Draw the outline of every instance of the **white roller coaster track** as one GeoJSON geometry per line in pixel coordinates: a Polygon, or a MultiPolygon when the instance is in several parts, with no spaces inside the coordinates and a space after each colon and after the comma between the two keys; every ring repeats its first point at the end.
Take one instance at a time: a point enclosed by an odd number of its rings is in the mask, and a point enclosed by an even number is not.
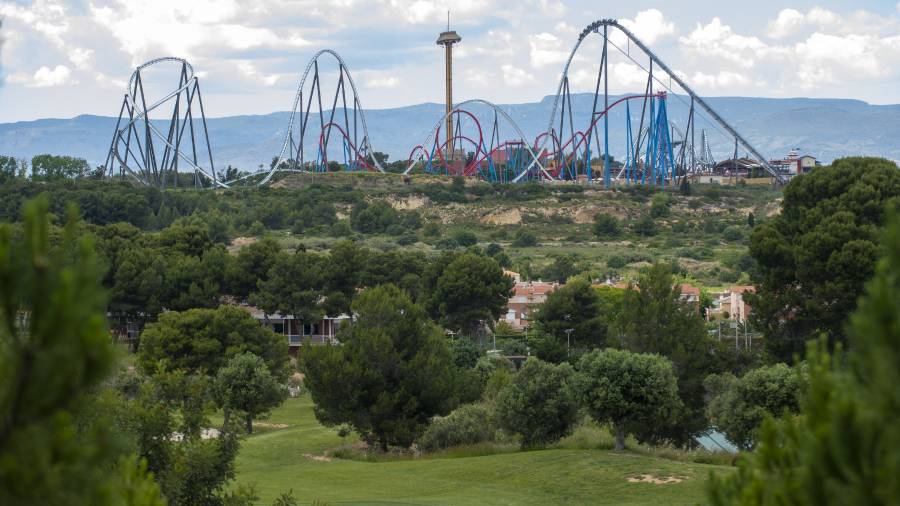
{"type": "MultiPolygon", "coordinates": [[[[119,150],[119,142],[125,142],[123,135],[131,129],[136,122],[144,119],[149,113],[183,92],[187,92],[193,86],[198,83],[192,66],[186,59],[175,57],[161,57],[146,62],[137,67],[130,76],[125,92],[126,104],[131,112],[130,119],[125,125],[117,129],[110,147],[110,151],[121,167],[125,169],[129,175],[141,184],[148,184],[143,177],[130,167],[127,162],[129,155],[138,159],[130,149],[124,155],[124,160],[119,150]],[[186,72],[184,84],[147,107],[138,107],[136,100],[136,81],[141,72],[145,69],[166,62],[176,62],[184,65],[186,72]]],[[[173,156],[177,156],[186,162],[196,171],[204,175],[220,187],[228,187],[225,183],[219,180],[212,166],[209,171],[194,163],[192,159],[175,147],[147,118],[145,125],[160,141],[172,150],[173,156]]]]}
{"type": "MultiPolygon", "coordinates": [[[[375,168],[381,172],[386,172],[374,156],[365,119],[365,113],[356,87],[349,68],[343,59],[336,51],[329,49],[322,49],[311,58],[304,71],[297,87],[283,144],[275,164],[258,184],[262,185],[267,184],[276,173],[281,171],[280,166],[285,160],[285,154],[291,141],[291,137],[294,127],[294,122],[298,106],[306,80],[311,69],[321,56],[327,54],[333,56],[344,69],[352,90],[354,100],[360,116],[363,133],[363,142],[361,146],[357,146],[357,151],[363,150],[367,153],[375,168]]],[[[295,172],[293,169],[287,172],[295,172]]]]}

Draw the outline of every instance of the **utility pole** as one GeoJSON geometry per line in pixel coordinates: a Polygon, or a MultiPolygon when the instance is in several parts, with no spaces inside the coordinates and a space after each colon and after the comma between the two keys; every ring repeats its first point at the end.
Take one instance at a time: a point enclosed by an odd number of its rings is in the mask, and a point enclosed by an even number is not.
{"type": "Polygon", "coordinates": [[[570,337],[571,333],[575,330],[572,328],[568,328],[570,329],[565,329],[564,332],[566,333],[567,339],[567,355],[569,354],[570,346],[570,337]]]}

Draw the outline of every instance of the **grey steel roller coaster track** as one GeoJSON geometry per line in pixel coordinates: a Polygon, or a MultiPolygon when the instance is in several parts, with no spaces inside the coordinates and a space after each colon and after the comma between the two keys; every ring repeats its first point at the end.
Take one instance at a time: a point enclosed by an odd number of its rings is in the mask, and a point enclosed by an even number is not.
{"type": "Polygon", "coordinates": [[[349,68],[341,57],[336,51],[329,49],[324,49],[319,51],[311,58],[304,71],[295,93],[287,130],[282,147],[275,164],[258,184],[263,185],[269,182],[275,173],[282,171],[279,167],[284,160],[284,156],[291,140],[297,108],[309,72],[320,56],[328,54],[334,57],[344,69],[353,93],[353,99],[358,106],[363,134],[363,145],[356,147],[366,151],[374,166],[381,172],[385,172],[385,170],[374,156],[374,152],[370,141],[363,107],[349,68]]]}
{"type": "MultiPolygon", "coordinates": [[[[629,30],[613,19],[601,19],[590,24],[582,31],[565,65],[558,88],[547,131],[552,130],[556,112],[558,108],[564,84],[567,78],[570,65],[582,42],[592,33],[599,33],[599,28],[606,26],[618,29],[632,42],[636,45],[660,68],[692,98],[724,129],[738,141],[747,151],[758,159],[764,169],[780,183],[785,183],[784,176],[777,172],[767,159],[725,120],[701,97],[648,47],[629,30]]],[[[538,153],[543,149],[548,139],[545,139],[538,149],[538,153]]],[[[522,177],[521,174],[516,180],[522,177]]]]}

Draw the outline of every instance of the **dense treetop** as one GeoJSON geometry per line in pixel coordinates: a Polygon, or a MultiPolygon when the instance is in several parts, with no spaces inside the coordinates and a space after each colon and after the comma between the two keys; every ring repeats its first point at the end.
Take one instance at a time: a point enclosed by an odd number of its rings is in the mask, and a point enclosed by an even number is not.
{"type": "Polygon", "coordinates": [[[756,226],[751,237],[750,252],[759,264],[752,277],[758,293],[746,297],[753,307],[753,318],[765,332],[767,349],[779,360],[790,363],[794,354],[802,354],[806,340],[825,332],[831,343],[846,342],[844,327],[848,316],[855,308],[865,282],[872,276],[879,253],[878,234],[884,224],[888,202],[900,200],[900,173],[894,163],[882,159],[866,158],[845,158],[795,179],[785,188],[781,214],[756,226]]]}

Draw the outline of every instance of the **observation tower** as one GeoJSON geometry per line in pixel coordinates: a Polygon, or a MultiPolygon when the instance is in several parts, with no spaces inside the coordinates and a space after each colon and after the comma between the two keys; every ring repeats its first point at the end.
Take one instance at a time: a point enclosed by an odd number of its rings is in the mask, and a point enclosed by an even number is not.
{"type": "Polygon", "coordinates": [[[452,49],[453,45],[458,43],[462,40],[456,31],[450,31],[450,16],[448,10],[447,31],[441,32],[436,42],[439,45],[444,46],[445,50],[446,96],[446,130],[447,148],[451,157],[455,156],[454,148],[452,143],[453,135],[453,122],[451,113],[453,109],[452,90],[452,49]]]}

